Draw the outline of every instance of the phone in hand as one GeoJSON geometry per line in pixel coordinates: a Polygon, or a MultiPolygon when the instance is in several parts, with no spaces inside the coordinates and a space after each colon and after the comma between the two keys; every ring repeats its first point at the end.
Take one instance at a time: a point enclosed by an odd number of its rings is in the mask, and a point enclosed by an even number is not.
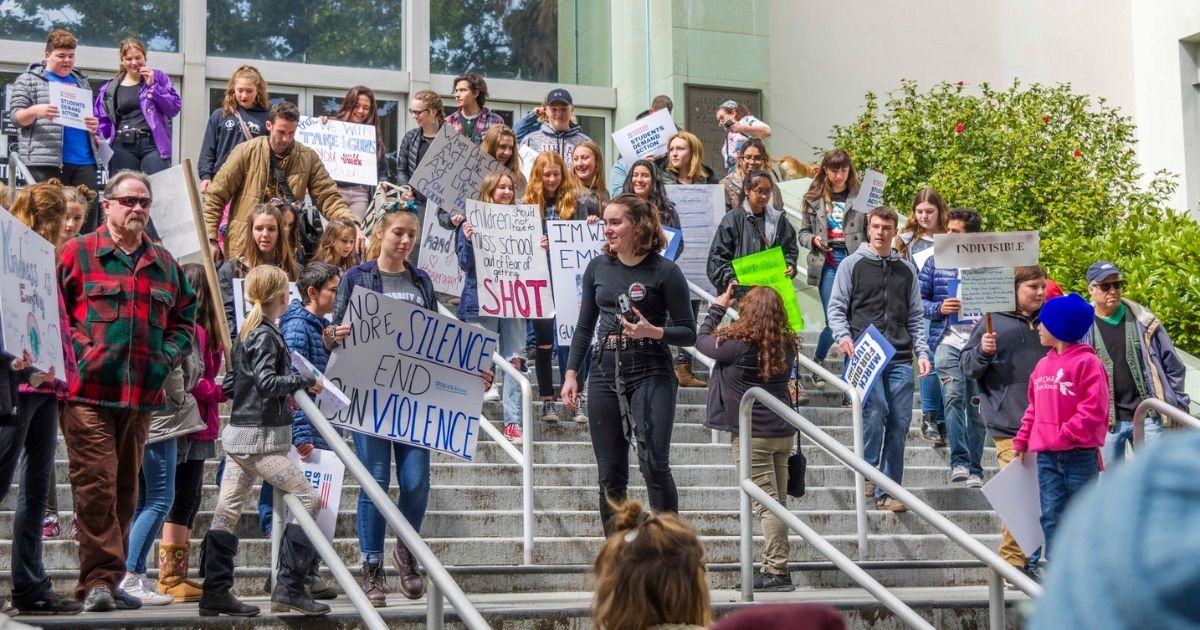
{"type": "Polygon", "coordinates": [[[727,130],[731,129],[731,128],[735,122],[732,118],[728,118],[730,119],[726,119],[722,124],[722,127],[727,130]]]}
{"type": "Polygon", "coordinates": [[[617,295],[617,304],[623,318],[630,323],[637,323],[639,320],[639,316],[633,311],[632,306],[627,294],[623,293],[617,295]]]}

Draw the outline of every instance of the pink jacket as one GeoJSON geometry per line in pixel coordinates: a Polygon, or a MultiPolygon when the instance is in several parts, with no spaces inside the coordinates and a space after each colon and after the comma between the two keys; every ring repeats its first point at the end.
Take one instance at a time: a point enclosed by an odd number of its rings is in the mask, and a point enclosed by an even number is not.
{"type": "Polygon", "coordinates": [[[1028,391],[1030,403],[1022,419],[1022,425],[1013,441],[1013,449],[1018,452],[1063,451],[1080,448],[1097,448],[1103,446],[1108,426],[1110,398],[1108,380],[1104,367],[1091,346],[1077,343],[1069,346],[1060,354],[1053,349],[1037,363],[1029,380],[1028,391]]]}
{"type": "Polygon", "coordinates": [[[204,365],[204,372],[192,392],[197,402],[201,417],[206,421],[206,428],[187,437],[194,441],[215,441],[219,433],[219,422],[218,407],[225,399],[221,386],[216,383],[215,379],[220,370],[223,354],[222,350],[211,351],[207,344],[207,332],[201,325],[195,324],[195,342],[201,349],[204,365]]]}
{"type": "Polygon", "coordinates": [[[70,330],[70,323],[61,291],[58,300],[60,319],[60,327],[64,359],[65,374],[57,374],[55,381],[46,381],[36,388],[28,384],[22,383],[19,387],[19,392],[23,394],[36,394],[55,395],[58,400],[64,400],[69,392],[69,387],[77,377],[77,365],[70,330]]]}

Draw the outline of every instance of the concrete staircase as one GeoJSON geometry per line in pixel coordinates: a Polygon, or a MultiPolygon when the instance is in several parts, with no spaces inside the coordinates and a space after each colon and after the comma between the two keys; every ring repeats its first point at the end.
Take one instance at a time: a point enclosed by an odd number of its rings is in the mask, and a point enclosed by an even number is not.
{"type": "MultiPolygon", "coordinates": [[[[429,545],[496,627],[586,627],[592,578],[587,571],[602,541],[597,511],[596,475],[587,426],[568,422],[550,424],[534,420],[535,566],[522,566],[520,469],[484,433],[473,464],[434,454],[431,495],[423,532],[429,545]]],[[[915,515],[875,511],[872,504],[866,568],[884,584],[899,589],[939,627],[981,627],[987,620],[986,569],[915,515]]],[[[710,561],[709,582],[719,612],[738,606],[739,498],[728,435],[720,434],[714,444],[712,432],[703,427],[705,390],[685,389],[680,392],[671,457],[680,497],[681,514],[701,535],[710,561]]],[[[948,483],[948,453],[921,440],[915,423],[908,437],[905,485],[987,546],[997,547],[1000,524],[979,491],[948,483]]],[[[809,442],[803,446],[809,462],[807,497],[789,500],[788,506],[851,558],[857,555],[852,474],[809,442]]],[[[904,627],[801,539],[794,537],[791,555],[797,592],[757,597],[758,601],[817,601],[839,605],[855,627],[904,627]]],[[[82,615],[71,618],[37,618],[32,623],[49,627],[157,627],[242,626],[227,618],[198,618],[194,605],[179,604],[125,615],[82,615]]],[[[269,540],[260,537],[256,512],[247,511],[239,524],[240,545],[236,591],[242,597],[264,597],[262,586],[269,567],[269,540]]],[[[62,537],[44,542],[44,563],[61,594],[69,594],[77,574],[77,546],[69,537],[70,516],[64,515],[62,537]]],[[[813,403],[800,411],[846,445],[851,444],[850,411],[840,406],[840,393],[809,391],[813,403]]],[[[334,547],[354,573],[359,566],[355,524],[358,484],[347,474],[337,524],[334,547]]],[[[395,627],[423,627],[424,600],[408,603],[398,592],[394,571],[389,566],[389,607],[381,610],[395,627]]],[[[0,593],[9,591],[14,490],[0,508],[0,593]]],[[[283,627],[353,627],[357,615],[342,596],[333,617],[318,622],[266,616],[256,621],[283,627]]],[[[214,462],[208,462],[203,504],[194,532],[193,575],[199,561],[199,543],[210,522],[217,495],[214,462]]],[[[64,513],[71,508],[64,446],[58,445],[58,499],[64,513]]],[[[635,456],[630,496],[646,501],[635,456]]],[[[487,403],[484,415],[501,418],[499,403],[487,403]]],[[[995,462],[989,441],[984,464],[995,462]]],[[[1019,627],[1015,615],[1010,613],[1010,627],[1019,627]]]]}

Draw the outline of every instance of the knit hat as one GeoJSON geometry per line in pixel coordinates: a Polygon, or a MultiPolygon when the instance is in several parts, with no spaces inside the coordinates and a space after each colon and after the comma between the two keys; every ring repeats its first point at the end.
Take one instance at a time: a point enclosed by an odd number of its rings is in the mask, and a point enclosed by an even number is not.
{"type": "Polygon", "coordinates": [[[1079,341],[1085,336],[1092,325],[1094,318],[1094,311],[1092,306],[1078,294],[1072,293],[1046,301],[1040,312],[1039,319],[1048,332],[1058,340],[1068,343],[1074,343],[1079,341]]]}

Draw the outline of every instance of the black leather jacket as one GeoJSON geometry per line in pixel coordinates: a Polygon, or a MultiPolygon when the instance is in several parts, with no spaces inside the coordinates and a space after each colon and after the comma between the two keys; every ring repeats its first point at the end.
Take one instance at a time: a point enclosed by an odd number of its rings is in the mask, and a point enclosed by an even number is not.
{"type": "Polygon", "coordinates": [[[246,340],[237,344],[233,352],[231,411],[230,423],[236,426],[290,426],[294,418],[286,396],[298,389],[312,385],[315,381],[314,376],[291,373],[291,361],[283,336],[274,322],[264,321],[261,325],[252,330],[246,340]]]}

